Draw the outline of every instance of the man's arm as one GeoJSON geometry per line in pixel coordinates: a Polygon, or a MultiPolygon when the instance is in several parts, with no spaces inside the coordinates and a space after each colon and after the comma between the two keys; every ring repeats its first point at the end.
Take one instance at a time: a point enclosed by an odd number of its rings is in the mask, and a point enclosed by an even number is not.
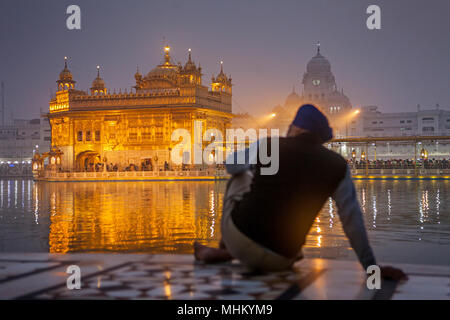
{"type": "Polygon", "coordinates": [[[343,229],[357,255],[360,262],[366,271],[368,266],[377,264],[371,247],[369,243],[363,219],[363,216],[356,195],[355,187],[351,178],[350,171],[347,166],[346,176],[342,180],[332,196],[336,203],[338,209],[338,213],[343,226],[343,229]]]}

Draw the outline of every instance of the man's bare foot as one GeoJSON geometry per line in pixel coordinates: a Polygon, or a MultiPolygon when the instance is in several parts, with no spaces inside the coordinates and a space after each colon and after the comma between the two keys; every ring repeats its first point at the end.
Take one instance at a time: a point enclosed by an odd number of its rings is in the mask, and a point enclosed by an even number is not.
{"type": "Polygon", "coordinates": [[[194,242],[194,255],[196,260],[205,262],[206,263],[217,263],[229,261],[233,259],[234,258],[230,255],[226,249],[208,247],[197,242],[194,242]]]}

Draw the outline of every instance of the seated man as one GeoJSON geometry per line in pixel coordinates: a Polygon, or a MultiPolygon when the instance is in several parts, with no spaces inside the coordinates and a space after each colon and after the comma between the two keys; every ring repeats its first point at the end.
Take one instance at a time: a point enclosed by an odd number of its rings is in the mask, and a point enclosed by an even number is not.
{"type": "MultiPolygon", "coordinates": [[[[195,259],[210,263],[227,261],[236,258],[250,269],[262,271],[272,271],[288,269],[301,257],[301,249],[308,233],[321,209],[330,196],[335,200],[344,231],[357,255],[364,269],[371,265],[375,265],[376,261],[368,240],[361,210],[357,199],[355,190],[346,161],[338,154],[321,145],[332,138],[332,132],[327,119],[318,109],[311,105],[303,105],[299,110],[285,138],[279,138],[279,171],[273,175],[262,175],[260,170],[263,166],[258,160],[254,166],[247,164],[227,164],[227,171],[233,176],[228,183],[224,199],[221,226],[222,240],[219,248],[210,248],[194,242],[195,259]]],[[[406,275],[400,270],[390,267],[381,267],[382,276],[399,280],[406,279],[406,275]]]]}

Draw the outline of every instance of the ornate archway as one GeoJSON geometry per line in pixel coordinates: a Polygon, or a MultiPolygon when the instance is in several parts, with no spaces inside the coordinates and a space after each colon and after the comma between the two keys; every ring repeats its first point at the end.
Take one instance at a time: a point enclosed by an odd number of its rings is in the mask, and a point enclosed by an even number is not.
{"type": "Polygon", "coordinates": [[[101,158],[98,152],[92,151],[93,150],[89,150],[81,152],[76,156],[76,167],[78,171],[89,171],[94,169],[96,164],[100,162],[101,162],[101,158]]]}

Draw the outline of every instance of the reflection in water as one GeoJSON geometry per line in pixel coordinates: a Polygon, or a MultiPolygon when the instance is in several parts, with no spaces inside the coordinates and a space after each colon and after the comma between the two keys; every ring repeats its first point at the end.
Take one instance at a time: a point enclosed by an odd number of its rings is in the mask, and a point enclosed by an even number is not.
{"type": "Polygon", "coordinates": [[[224,186],[224,182],[215,183],[205,182],[169,182],[165,183],[151,182],[133,182],[93,183],[36,183],[35,188],[39,189],[39,195],[43,197],[49,196],[50,225],[49,240],[49,252],[87,251],[126,251],[165,252],[190,252],[193,239],[206,240],[210,242],[217,242],[216,220],[220,212],[224,186]]]}
{"type": "MultiPolygon", "coordinates": [[[[450,264],[448,253],[450,249],[450,192],[449,194],[450,181],[391,181],[369,181],[355,181],[355,184],[371,242],[376,252],[391,260],[426,263],[437,263],[450,264]]],[[[326,205],[320,216],[321,219],[316,219],[313,230],[308,237],[304,250],[307,256],[311,255],[329,258],[346,258],[352,255],[348,241],[343,232],[341,223],[336,220],[333,224],[334,213],[337,209],[332,201],[326,205]],[[318,251],[317,247],[322,247],[318,251]]]]}
{"type": "MultiPolygon", "coordinates": [[[[0,251],[45,251],[54,253],[106,251],[121,252],[158,252],[185,253],[192,252],[192,241],[197,240],[210,245],[217,245],[220,238],[220,222],[222,203],[226,182],[102,182],[64,183],[34,182],[30,180],[0,180],[0,251]]],[[[371,242],[377,254],[398,249],[393,259],[402,259],[399,254],[409,255],[407,260],[433,255],[437,257],[436,263],[444,263],[441,256],[447,256],[450,245],[449,189],[450,181],[356,181],[355,184],[371,242]]],[[[353,255],[342,229],[334,202],[330,198],[314,223],[304,249],[306,255],[330,258],[347,258],[353,255]]]]}

